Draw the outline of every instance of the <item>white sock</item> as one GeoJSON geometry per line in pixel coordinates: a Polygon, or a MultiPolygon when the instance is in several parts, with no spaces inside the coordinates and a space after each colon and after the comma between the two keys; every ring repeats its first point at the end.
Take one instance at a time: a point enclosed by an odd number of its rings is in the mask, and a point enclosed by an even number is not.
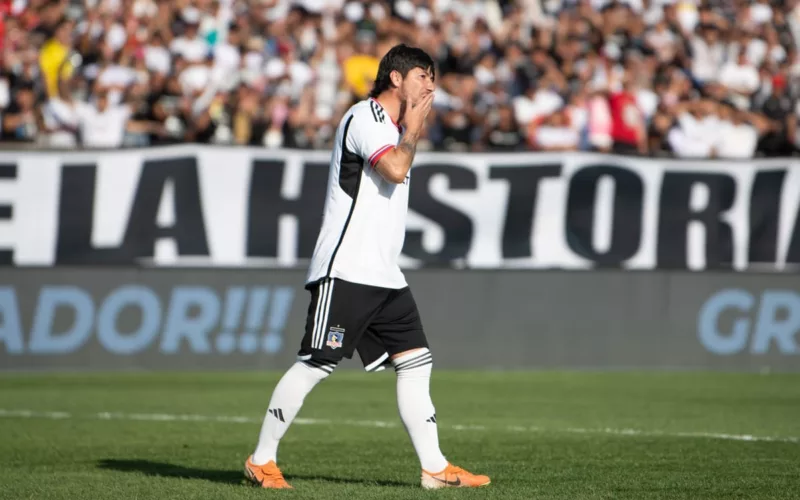
{"type": "Polygon", "coordinates": [[[258,444],[253,455],[252,462],[256,465],[262,465],[271,461],[277,461],[277,451],[279,442],[286,432],[302,406],[305,398],[317,384],[332,373],[335,365],[320,363],[312,360],[296,362],[283,376],[274,390],[260,432],[258,444]]]}
{"type": "Polygon", "coordinates": [[[422,469],[432,473],[439,473],[447,467],[448,462],[440,450],[434,405],[431,400],[429,389],[432,366],[432,357],[430,351],[426,348],[404,355],[392,361],[397,373],[397,399],[400,416],[419,458],[422,469]]]}

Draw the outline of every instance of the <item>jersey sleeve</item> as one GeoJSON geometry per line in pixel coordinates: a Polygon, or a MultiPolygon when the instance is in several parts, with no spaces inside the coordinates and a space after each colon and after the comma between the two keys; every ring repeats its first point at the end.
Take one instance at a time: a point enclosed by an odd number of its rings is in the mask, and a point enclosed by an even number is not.
{"type": "Polygon", "coordinates": [[[393,124],[378,121],[369,113],[356,113],[353,118],[348,135],[351,149],[362,158],[367,159],[371,167],[375,166],[380,159],[397,145],[399,138],[399,132],[393,124]]]}

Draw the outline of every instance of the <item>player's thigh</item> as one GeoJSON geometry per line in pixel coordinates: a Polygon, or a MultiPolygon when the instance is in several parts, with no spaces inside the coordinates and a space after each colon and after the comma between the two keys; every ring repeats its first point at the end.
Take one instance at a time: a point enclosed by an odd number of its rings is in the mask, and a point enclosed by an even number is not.
{"type": "Polygon", "coordinates": [[[414,349],[429,348],[428,343],[418,308],[410,289],[408,287],[395,291],[389,300],[371,322],[369,327],[384,348],[389,357],[414,349]]]}
{"type": "Polygon", "coordinates": [[[307,314],[305,333],[298,356],[303,360],[314,360],[328,365],[337,363],[344,357],[351,357],[360,339],[372,318],[376,315],[386,297],[381,295],[380,289],[360,285],[337,279],[326,279],[315,285],[311,290],[312,299],[307,314]]]}

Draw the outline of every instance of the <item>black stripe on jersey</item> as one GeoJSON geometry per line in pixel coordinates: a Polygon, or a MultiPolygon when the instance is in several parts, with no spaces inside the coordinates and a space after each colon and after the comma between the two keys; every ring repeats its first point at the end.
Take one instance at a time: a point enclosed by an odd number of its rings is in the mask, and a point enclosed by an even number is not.
{"type": "Polygon", "coordinates": [[[370,101],[370,107],[373,117],[376,122],[379,122],[378,115],[376,114],[374,102],[370,101]]]}
{"type": "Polygon", "coordinates": [[[350,125],[353,119],[352,114],[345,125],[342,143],[342,152],[340,160],[339,185],[344,192],[354,200],[358,191],[364,160],[358,155],[352,152],[347,149],[347,136],[350,125]]]}
{"type": "Polygon", "coordinates": [[[384,110],[374,101],[370,100],[369,104],[374,118],[376,122],[385,123],[385,117],[384,110]]]}
{"type": "Polygon", "coordinates": [[[336,256],[341,245],[353,214],[360,185],[362,171],[364,164],[364,159],[355,153],[348,150],[347,145],[347,137],[350,125],[353,119],[353,115],[351,115],[346,122],[342,138],[340,163],[339,184],[342,190],[352,198],[351,206],[343,227],[342,232],[331,256],[326,276],[328,278],[330,277],[336,256]]]}

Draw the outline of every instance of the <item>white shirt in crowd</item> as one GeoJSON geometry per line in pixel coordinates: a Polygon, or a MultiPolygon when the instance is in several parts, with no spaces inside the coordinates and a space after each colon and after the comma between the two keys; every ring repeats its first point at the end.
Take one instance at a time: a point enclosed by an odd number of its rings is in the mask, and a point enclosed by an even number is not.
{"type": "Polygon", "coordinates": [[[719,119],[713,115],[698,119],[688,113],[682,113],[678,118],[678,126],[671,129],[667,136],[667,140],[676,156],[684,158],[707,158],[712,155],[714,146],[718,139],[718,131],[719,119]]]}
{"type": "Polygon", "coordinates": [[[537,128],[535,134],[535,141],[537,145],[543,149],[556,148],[575,148],[579,145],[580,136],[579,131],[573,128],[565,126],[548,126],[544,125],[537,128]]]}
{"type": "Polygon", "coordinates": [[[759,137],[758,130],[751,125],[746,123],[736,124],[726,121],[720,122],[720,131],[716,145],[716,150],[717,156],[721,158],[738,159],[744,159],[753,158],[756,151],[759,137]]]}
{"type": "Polygon", "coordinates": [[[264,73],[267,78],[272,79],[279,79],[288,74],[291,83],[292,95],[295,97],[299,97],[306,86],[314,80],[314,71],[307,63],[298,60],[292,61],[288,66],[282,59],[274,58],[268,61],[264,68],[264,73]]]}
{"type": "Polygon", "coordinates": [[[132,67],[117,65],[110,65],[102,70],[98,76],[97,81],[102,87],[117,87],[124,88],[134,83],[137,79],[137,71],[132,67]]]}
{"type": "Polygon", "coordinates": [[[204,65],[193,65],[183,70],[179,76],[179,80],[183,93],[187,95],[191,95],[202,91],[210,84],[211,78],[211,68],[204,65]]]}
{"type": "Polygon", "coordinates": [[[538,118],[549,115],[561,108],[564,104],[564,99],[557,93],[546,89],[537,91],[532,99],[525,95],[517,97],[513,101],[513,105],[516,119],[520,124],[525,125],[538,118]]]}
{"type": "Polygon", "coordinates": [[[663,50],[675,44],[677,37],[673,32],[666,28],[666,25],[660,25],[655,29],[646,33],[645,38],[652,46],[658,50],[663,50]]]}
{"type": "Polygon", "coordinates": [[[80,125],[80,116],[77,103],[69,103],[58,98],[53,98],[48,100],[42,111],[44,123],[46,128],[54,131],[47,134],[46,140],[48,147],[59,148],[75,148],[78,144],[76,133],[80,125]],[[62,128],[61,130],[54,130],[62,128]]]}
{"type": "Polygon", "coordinates": [[[667,133],[667,141],[675,156],[679,158],[710,158],[712,151],[712,144],[708,141],[700,137],[696,137],[689,134],[680,127],[674,127],[667,133]]]}
{"type": "Polygon", "coordinates": [[[679,125],[668,132],[667,140],[676,156],[683,158],[708,158],[714,155],[721,158],[740,159],[752,158],[755,154],[759,137],[758,130],[750,124],[745,123],[735,124],[712,115],[699,120],[687,113],[683,113],[678,119],[679,125]]]}
{"type": "Polygon", "coordinates": [[[648,122],[650,120],[657,110],[660,99],[659,95],[652,90],[645,88],[641,88],[636,91],[636,102],[638,107],[641,111],[648,122]]]}
{"type": "Polygon", "coordinates": [[[127,34],[125,28],[119,23],[114,23],[105,34],[105,43],[115,51],[120,51],[127,41],[127,34]]]}
{"type": "Polygon", "coordinates": [[[763,24],[771,22],[773,15],[772,8],[767,4],[760,3],[749,6],[749,10],[748,15],[750,21],[756,24],[763,24]]]}
{"type": "Polygon", "coordinates": [[[694,37],[691,42],[693,55],[692,60],[692,74],[701,81],[714,81],[725,58],[725,46],[719,42],[709,45],[705,40],[700,37],[694,37]]]}
{"type": "Polygon", "coordinates": [[[162,45],[149,45],[144,48],[145,66],[151,71],[163,74],[169,74],[172,66],[172,58],[168,49],[162,45]]]}
{"type": "Polygon", "coordinates": [[[174,39],[170,45],[170,49],[173,54],[180,54],[187,62],[201,62],[207,58],[210,49],[208,43],[204,40],[198,37],[192,39],[185,37],[180,37],[174,39]]]}
{"type": "Polygon", "coordinates": [[[757,69],[749,63],[741,64],[734,62],[730,62],[723,65],[719,77],[719,83],[734,91],[747,94],[754,92],[758,89],[760,81],[760,77],[757,69]]]}
{"type": "Polygon", "coordinates": [[[684,32],[690,33],[694,31],[700,20],[699,10],[698,7],[701,1],[702,0],[673,0],[672,4],[676,5],[677,20],[684,32]]]}
{"type": "Polygon", "coordinates": [[[83,144],[86,148],[116,148],[122,146],[127,124],[131,116],[131,108],[126,105],[108,106],[102,113],[94,105],[86,103],[78,103],[77,107],[83,144]]]}

